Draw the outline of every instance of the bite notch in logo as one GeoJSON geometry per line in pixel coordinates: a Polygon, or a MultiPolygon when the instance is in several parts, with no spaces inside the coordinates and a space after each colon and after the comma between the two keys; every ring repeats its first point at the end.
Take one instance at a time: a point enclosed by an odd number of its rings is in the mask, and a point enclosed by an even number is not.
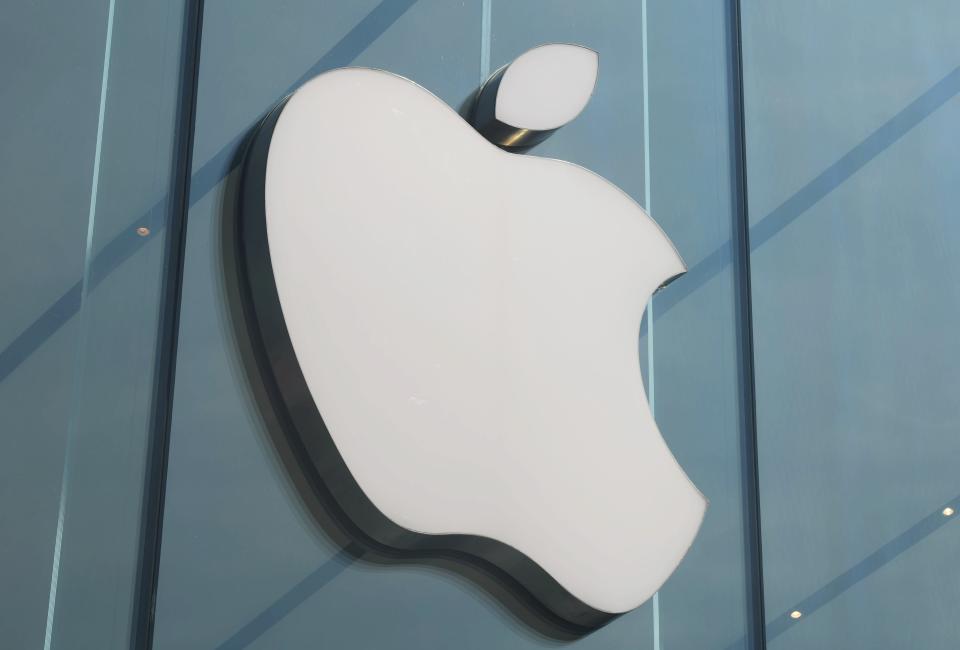
{"type": "Polygon", "coordinates": [[[692,544],[707,504],[676,462],[658,431],[646,400],[638,353],[638,333],[646,301],[659,287],[686,269],[667,236],[636,202],[609,181],[571,163],[517,154],[575,117],[589,101],[597,74],[597,54],[579,46],[549,45],[533,49],[493,75],[478,94],[473,126],[422,86],[385,71],[360,68],[333,69],[304,84],[263,122],[251,145],[244,174],[240,238],[255,328],[270,379],[321,484],[362,539],[381,548],[459,554],[505,575],[560,622],[588,630],[644,603],[670,575],[692,544]]]}

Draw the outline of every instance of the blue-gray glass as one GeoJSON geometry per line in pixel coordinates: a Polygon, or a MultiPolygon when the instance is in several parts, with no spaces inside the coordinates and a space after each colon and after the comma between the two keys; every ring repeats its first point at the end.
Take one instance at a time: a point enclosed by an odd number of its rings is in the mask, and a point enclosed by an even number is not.
{"type": "Polygon", "coordinates": [[[152,427],[161,299],[166,267],[166,227],[172,212],[166,198],[172,184],[182,45],[183,5],[156,1],[133,3],[114,1],[66,3],[16,3],[6,8],[0,35],[0,100],[3,106],[0,190],[5,215],[0,257],[4,317],[0,321],[0,403],[5,427],[0,442],[0,503],[3,589],[0,631],[4,647],[95,648],[130,647],[138,591],[145,471],[152,427]]]}
{"type": "MultiPolygon", "coordinates": [[[[600,86],[584,114],[529,154],[560,157],[588,167],[618,183],[642,204],[646,202],[643,3],[607,0],[600,5],[572,2],[448,2],[444,0],[343,1],[319,5],[311,2],[245,3],[207,2],[205,9],[193,178],[154,642],[154,648],[538,648],[558,645],[472,579],[441,565],[385,562],[331,531],[322,508],[311,498],[253,366],[237,283],[234,234],[241,142],[259,118],[289,91],[323,70],[350,65],[384,68],[412,79],[459,108],[491,70],[542,42],[579,42],[601,52],[600,86]]],[[[678,282],[662,295],[664,310],[655,322],[654,368],[658,421],[678,458],[712,503],[705,525],[687,560],[662,592],[663,618],[650,604],[569,645],[594,650],[642,647],[724,647],[744,638],[744,589],[733,293],[729,256],[731,216],[724,3],[714,1],[696,25],[687,20],[696,2],[655,1],[648,9],[649,30],[665,29],[651,38],[650,70],[652,210],[691,263],[704,271],[691,285],[678,282]],[[671,38],[694,44],[677,48],[671,38]]]]}
{"type": "Polygon", "coordinates": [[[960,637],[960,577],[958,573],[960,465],[960,363],[960,271],[958,266],[960,178],[960,51],[957,46],[960,5],[945,0],[916,3],[868,0],[835,3],[744,0],[743,7],[745,99],[764,568],[768,643],[771,648],[953,648],[960,637]]]}
{"type": "Polygon", "coordinates": [[[662,589],[659,598],[660,648],[745,648],[750,615],[747,601],[744,534],[743,489],[742,424],[736,293],[737,275],[733,264],[736,180],[732,160],[736,133],[732,130],[733,70],[729,3],[724,0],[660,0],[648,2],[650,212],[671,237],[687,263],[688,272],[654,297],[654,398],[657,421],[675,456],[710,502],[702,528],[686,559],[662,589]]]}
{"type": "Polygon", "coordinates": [[[3,206],[3,235],[0,239],[0,411],[4,415],[0,446],[0,573],[4,586],[0,593],[0,639],[11,648],[43,647],[67,429],[70,418],[79,330],[75,315],[79,307],[78,283],[82,277],[97,123],[108,1],[84,0],[64,6],[58,3],[16,3],[6,6],[0,28],[0,142],[0,200],[3,206]]]}

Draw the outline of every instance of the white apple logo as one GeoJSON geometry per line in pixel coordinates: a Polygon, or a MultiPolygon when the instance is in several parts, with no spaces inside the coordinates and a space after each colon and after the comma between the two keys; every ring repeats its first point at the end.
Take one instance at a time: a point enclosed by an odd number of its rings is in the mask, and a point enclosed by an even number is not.
{"type": "Polygon", "coordinates": [[[270,295],[256,306],[282,309],[282,316],[258,316],[280,389],[321,475],[338,499],[360,501],[357,525],[378,542],[402,548],[454,547],[487,560],[510,574],[563,620],[589,627],[641,605],[666,581],[694,540],[707,503],[676,462],[656,427],[645,398],[638,353],[638,332],[646,300],[663,282],[686,271],[669,239],[636,202],[606,180],[574,164],[505,152],[487,141],[446,104],[413,82],[383,71],[347,67],[326,73],[305,84],[269,119],[257,141],[266,161],[249,165],[246,178],[261,179],[244,192],[252,214],[244,231],[251,284],[270,295]],[[340,483],[351,483],[363,493],[353,497],[340,483]]]}

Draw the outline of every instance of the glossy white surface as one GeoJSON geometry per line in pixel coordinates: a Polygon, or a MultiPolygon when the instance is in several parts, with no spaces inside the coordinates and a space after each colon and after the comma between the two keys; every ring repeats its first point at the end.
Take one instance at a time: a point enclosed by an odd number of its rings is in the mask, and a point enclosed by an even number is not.
{"type": "Polygon", "coordinates": [[[690,546],[704,514],[705,500],[673,459],[653,421],[645,397],[638,356],[638,331],[647,298],[661,282],[685,270],[668,238],[634,201],[603,178],[569,163],[507,153],[490,144],[441,101],[412,82],[379,70],[343,69],[324,74],[302,87],[285,106],[272,138],[266,176],[266,217],[273,268],[284,315],[300,366],[337,447],[362,489],[382,512],[405,528],[425,533],[469,533],[501,540],[528,555],[580,599],[599,610],[622,613],[643,603],[666,580],[690,546]]]}
{"type": "Polygon", "coordinates": [[[547,44],[528,50],[511,63],[504,74],[497,92],[495,115],[498,120],[515,127],[539,131],[556,129],[571,121],[585,108],[591,96],[597,79],[599,61],[597,52],[581,46],[566,44],[547,44]]]}

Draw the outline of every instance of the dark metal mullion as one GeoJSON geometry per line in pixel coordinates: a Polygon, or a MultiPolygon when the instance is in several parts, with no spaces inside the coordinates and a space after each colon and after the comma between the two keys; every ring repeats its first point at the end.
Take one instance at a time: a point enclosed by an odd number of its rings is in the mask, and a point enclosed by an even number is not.
{"type": "Polygon", "coordinates": [[[130,648],[149,649],[152,645],[154,616],[158,576],[168,454],[177,351],[183,272],[183,265],[191,182],[194,133],[195,129],[203,12],[203,0],[185,0],[183,43],[180,66],[180,84],[171,187],[169,195],[167,236],[165,242],[162,288],[149,447],[145,473],[140,543],[140,563],[138,571],[130,648]]]}
{"type": "Polygon", "coordinates": [[[732,160],[734,211],[734,252],[740,389],[741,393],[742,450],[743,476],[742,488],[744,508],[744,532],[746,557],[748,614],[747,647],[762,650],[766,649],[758,447],[752,306],[750,229],[748,208],[745,109],[743,79],[743,54],[741,8],[741,0],[730,0],[728,34],[730,39],[732,160]]]}

